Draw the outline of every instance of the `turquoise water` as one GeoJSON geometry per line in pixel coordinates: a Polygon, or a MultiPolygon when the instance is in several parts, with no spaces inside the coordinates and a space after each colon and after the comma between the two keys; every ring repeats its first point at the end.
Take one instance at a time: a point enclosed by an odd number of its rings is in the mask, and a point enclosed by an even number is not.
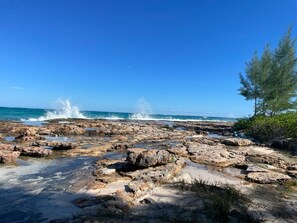
{"type": "Polygon", "coordinates": [[[212,121],[233,121],[237,120],[233,118],[217,117],[194,116],[174,115],[148,114],[142,112],[138,113],[111,112],[89,111],[81,111],[76,107],[72,107],[71,105],[65,106],[58,110],[35,109],[27,108],[16,108],[0,107],[0,120],[28,121],[44,121],[59,118],[59,119],[66,118],[76,118],[99,119],[112,119],[116,120],[120,119],[141,120],[157,120],[180,121],[193,121],[197,120],[212,121]]]}

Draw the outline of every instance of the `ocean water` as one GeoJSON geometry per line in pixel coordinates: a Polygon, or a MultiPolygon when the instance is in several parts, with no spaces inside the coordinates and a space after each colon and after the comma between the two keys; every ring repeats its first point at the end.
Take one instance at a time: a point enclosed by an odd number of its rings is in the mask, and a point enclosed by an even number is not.
{"type": "Polygon", "coordinates": [[[22,108],[18,108],[0,107],[0,120],[10,120],[28,122],[41,122],[54,119],[83,118],[81,119],[99,119],[122,120],[153,120],[176,121],[230,121],[232,122],[236,120],[235,118],[217,117],[196,116],[176,115],[172,115],[152,114],[149,105],[144,101],[140,101],[138,111],[134,113],[116,112],[87,111],[80,111],[78,107],[71,105],[70,101],[66,100],[65,101],[61,101],[60,106],[56,110],[50,109],[42,109],[22,108]]]}

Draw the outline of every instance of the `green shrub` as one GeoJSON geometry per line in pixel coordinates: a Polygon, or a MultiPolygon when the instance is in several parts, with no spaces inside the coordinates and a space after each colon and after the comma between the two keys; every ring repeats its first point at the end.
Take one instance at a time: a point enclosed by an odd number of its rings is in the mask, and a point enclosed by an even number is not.
{"type": "Polygon", "coordinates": [[[246,119],[242,119],[234,124],[234,129],[241,130],[245,130],[246,134],[252,137],[262,143],[269,143],[276,139],[288,139],[297,140],[297,112],[292,112],[290,113],[276,115],[271,117],[263,116],[257,116],[252,118],[246,119]]]}
{"type": "Polygon", "coordinates": [[[234,123],[233,128],[234,131],[237,131],[249,129],[252,123],[252,118],[242,118],[238,120],[236,120],[238,121],[234,123]]]}

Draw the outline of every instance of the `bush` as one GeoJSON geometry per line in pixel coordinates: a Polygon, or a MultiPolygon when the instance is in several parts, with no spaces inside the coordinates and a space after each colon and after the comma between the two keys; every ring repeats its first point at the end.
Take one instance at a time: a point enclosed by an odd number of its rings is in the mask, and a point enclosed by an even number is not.
{"type": "Polygon", "coordinates": [[[236,120],[238,121],[234,123],[233,128],[234,131],[238,131],[245,130],[249,129],[252,123],[252,118],[243,118],[238,120],[236,120]]]}
{"type": "Polygon", "coordinates": [[[252,137],[262,143],[270,143],[277,139],[286,139],[297,140],[297,113],[289,113],[277,115],[271,117],[263,116],[257,116],[252,118],[246,119],[242,119],[235,123],[234,128],[244,130],[246,134],[252,137]]]}

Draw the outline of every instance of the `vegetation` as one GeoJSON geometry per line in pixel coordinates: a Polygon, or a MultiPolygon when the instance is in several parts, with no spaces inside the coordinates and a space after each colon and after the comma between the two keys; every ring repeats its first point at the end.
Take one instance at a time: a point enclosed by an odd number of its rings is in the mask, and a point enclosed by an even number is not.
{"type": "Polygon", "coordinates": [[[205,209],[208,216],[212,218],[216,222],[259,222],[260,220],[255,218],[248,209],[251,203],[251,201],[245,196],[236,189],[230,185],[220,186],[213,184],[209,184],[207,181],[194,179],[191,183],[186,183],[183,181],[179,183],[179,187],[181,191],[191,191],[204,202],[205,209]]]}
{"type": "Polygon", "coordinates": [[[276,140],[285,139],[294,143],[297,139],[297,113],[293,112],[282,114],[270,117],[264,116],[258,116],[250,118],[241,119],[234,124],[234,131],[244,130],[247,135],[255,139],[261,143],[265,143],[269,144],[276,140]]]}
{"type": "Polygon", "coordinates": [[[240,74],[240,80],[241,86],[239,90],[241,95],[245,97],[248,100],[254,100],[254,116],[259,115],[267,115],[271,116],[288,111],[296,110],[296,99],[295,101],[297,86],[297,74],[296,70],[297,64],[297,59],[295,55],[295,45],[296,39],[291,39],[291,28],[288,31],[280,41],[276,49],[275,50],[271,50],[269,45],[266,46],[261,57],[255,52],[251,60],[246,64],[245,75],[240,74]]]}

